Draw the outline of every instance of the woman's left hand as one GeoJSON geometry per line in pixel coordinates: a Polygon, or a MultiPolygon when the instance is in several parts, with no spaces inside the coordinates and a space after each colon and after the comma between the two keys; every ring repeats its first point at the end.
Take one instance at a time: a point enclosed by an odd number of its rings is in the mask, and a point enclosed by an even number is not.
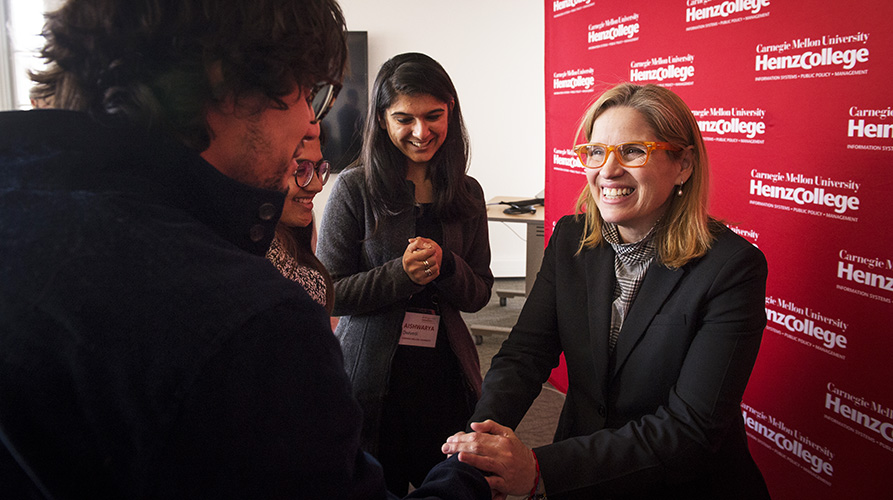
{"type": "Polygon", "coordinates": [[[532,450],[521,441],[510,428],[501,425],[492,420],[471,423],[472,433],[461,432],[449,437],[442,447],[442,452],[448,455],[459,453],[458,459],[483,471],[493,473],[487,479],[491,489],[509,495],[527,495],[534,486],[537,474],[535,461],[532,450]]]}

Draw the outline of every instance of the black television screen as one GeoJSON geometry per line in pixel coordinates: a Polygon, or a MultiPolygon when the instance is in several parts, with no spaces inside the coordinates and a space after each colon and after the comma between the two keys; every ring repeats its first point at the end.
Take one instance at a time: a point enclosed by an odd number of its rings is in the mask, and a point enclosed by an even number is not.
{"type": "Polygon", "coordinates": [[[348,67],[343,82],[343,87],[334,104],[333,108],[321,123],[324,140],[323,156],[331,162],[333,171],[337,173],[356,160],[359,154],[362,142],[362,133],[368,105],[368,70],[367,31],[347,31],[348,53],[348,67]]]}

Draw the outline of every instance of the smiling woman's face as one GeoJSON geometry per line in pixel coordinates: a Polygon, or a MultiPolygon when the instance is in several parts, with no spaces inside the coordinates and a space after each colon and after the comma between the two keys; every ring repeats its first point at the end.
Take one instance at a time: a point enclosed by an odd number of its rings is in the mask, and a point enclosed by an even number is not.
{"type": "MultiPolygon", "coordinates": [[[[305,227],[312,223],[313,217],[313,197],[322,190],[322,184],[315,170],[311,182],[303,188],[298,186],[293,175],[289,176],[287,193],[280,222],[290,227],[305,227]]],[[[299,155],[298,160],[310,160],[315,164],[323,158],[318,133],[313,139],[304,142],[303,152],[299,155]]]]}
{"type": "MultiPolygon", "coordinates": [[[[616,224],[624,242],[635,242],[644,237],[665,212],[676,186],[685,182],[691,174],[690,155],[685,154],[677,161],[667,151],[657,150],[652,152],[646,165],[635,168],[622,167],[613,152],[608,155],[606,163],[600,168],[585,170],[590,190],[603,220],[616,224]]],[[[594,122],[589,141],[612,145],[636,141],[660,141],[641,113],[631,107],[614,107],[603,112],[594,122]]]]}
{"type": "Polygon", "coordinates": [[[426,165],[440,148],[447,136],[448,126],[449,105],[428,94],[410,96],[401,94],[392,105],[384,113],[382,126],[386,128],[391,141],[407,158],[409,162],[421,165],[426,165]]]}

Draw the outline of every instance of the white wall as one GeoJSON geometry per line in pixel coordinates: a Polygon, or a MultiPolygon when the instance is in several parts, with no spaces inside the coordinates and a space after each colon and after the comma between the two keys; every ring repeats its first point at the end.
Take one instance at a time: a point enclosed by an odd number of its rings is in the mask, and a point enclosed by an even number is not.
{"type": "Polygon", "coordinates": [[[12,26],[11,22],[8,18],[8,8],[6,0],[0,1],[0,111],[4,111],[14,109],[15,103],[13,88],[13,75],[14,71],[11,57],[12,51],[11,46],[12,40],[8,33],[12,26]]]}
{"type": "Polygon", "coordinates": [[[63,0],[2,0],[0,7],[0,23],[2,27],[0,39],[0,110],[21,109],[30,109],[29,93],[32,83],[27,74],[28,70],[42,70],[45,64],[39,56],[39,52],[45,41],[40,35],[44,22],[43,12],[55,10],[63,5],[63,0]],[[4,15],[8,17],[4,20],[4,15]]]}
{"type": "MultiPolygon", "coordinates": [[[[368,31],[370,88],[381,64],[394,55],[404,52],[423,52],[440,62],[450,75],[457,89],[471,141],[472,155],[469,173],[481,183],[487,198],[503,195],[509,196],[532,197],[544,189],[545,166],[544,109],[544,4],[538,1],[496,0],[374,0],[340,0],[349,31],[368,31]]],[[[520,224],[490,223],[493,273],[499,277],[524,275],[526,228],[520,224]]],[[[316,202],[320,213],[323,203],[316,202]]]]}

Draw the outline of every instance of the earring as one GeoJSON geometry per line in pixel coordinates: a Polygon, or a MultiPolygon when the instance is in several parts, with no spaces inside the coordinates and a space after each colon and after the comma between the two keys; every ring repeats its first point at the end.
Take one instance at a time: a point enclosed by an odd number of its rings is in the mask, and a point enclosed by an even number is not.
{"type": "Polygon", "coordinates": [[[677,197],[679,197],[683,196],[682,184],[680,184],[676,193],[677,197]]]}

